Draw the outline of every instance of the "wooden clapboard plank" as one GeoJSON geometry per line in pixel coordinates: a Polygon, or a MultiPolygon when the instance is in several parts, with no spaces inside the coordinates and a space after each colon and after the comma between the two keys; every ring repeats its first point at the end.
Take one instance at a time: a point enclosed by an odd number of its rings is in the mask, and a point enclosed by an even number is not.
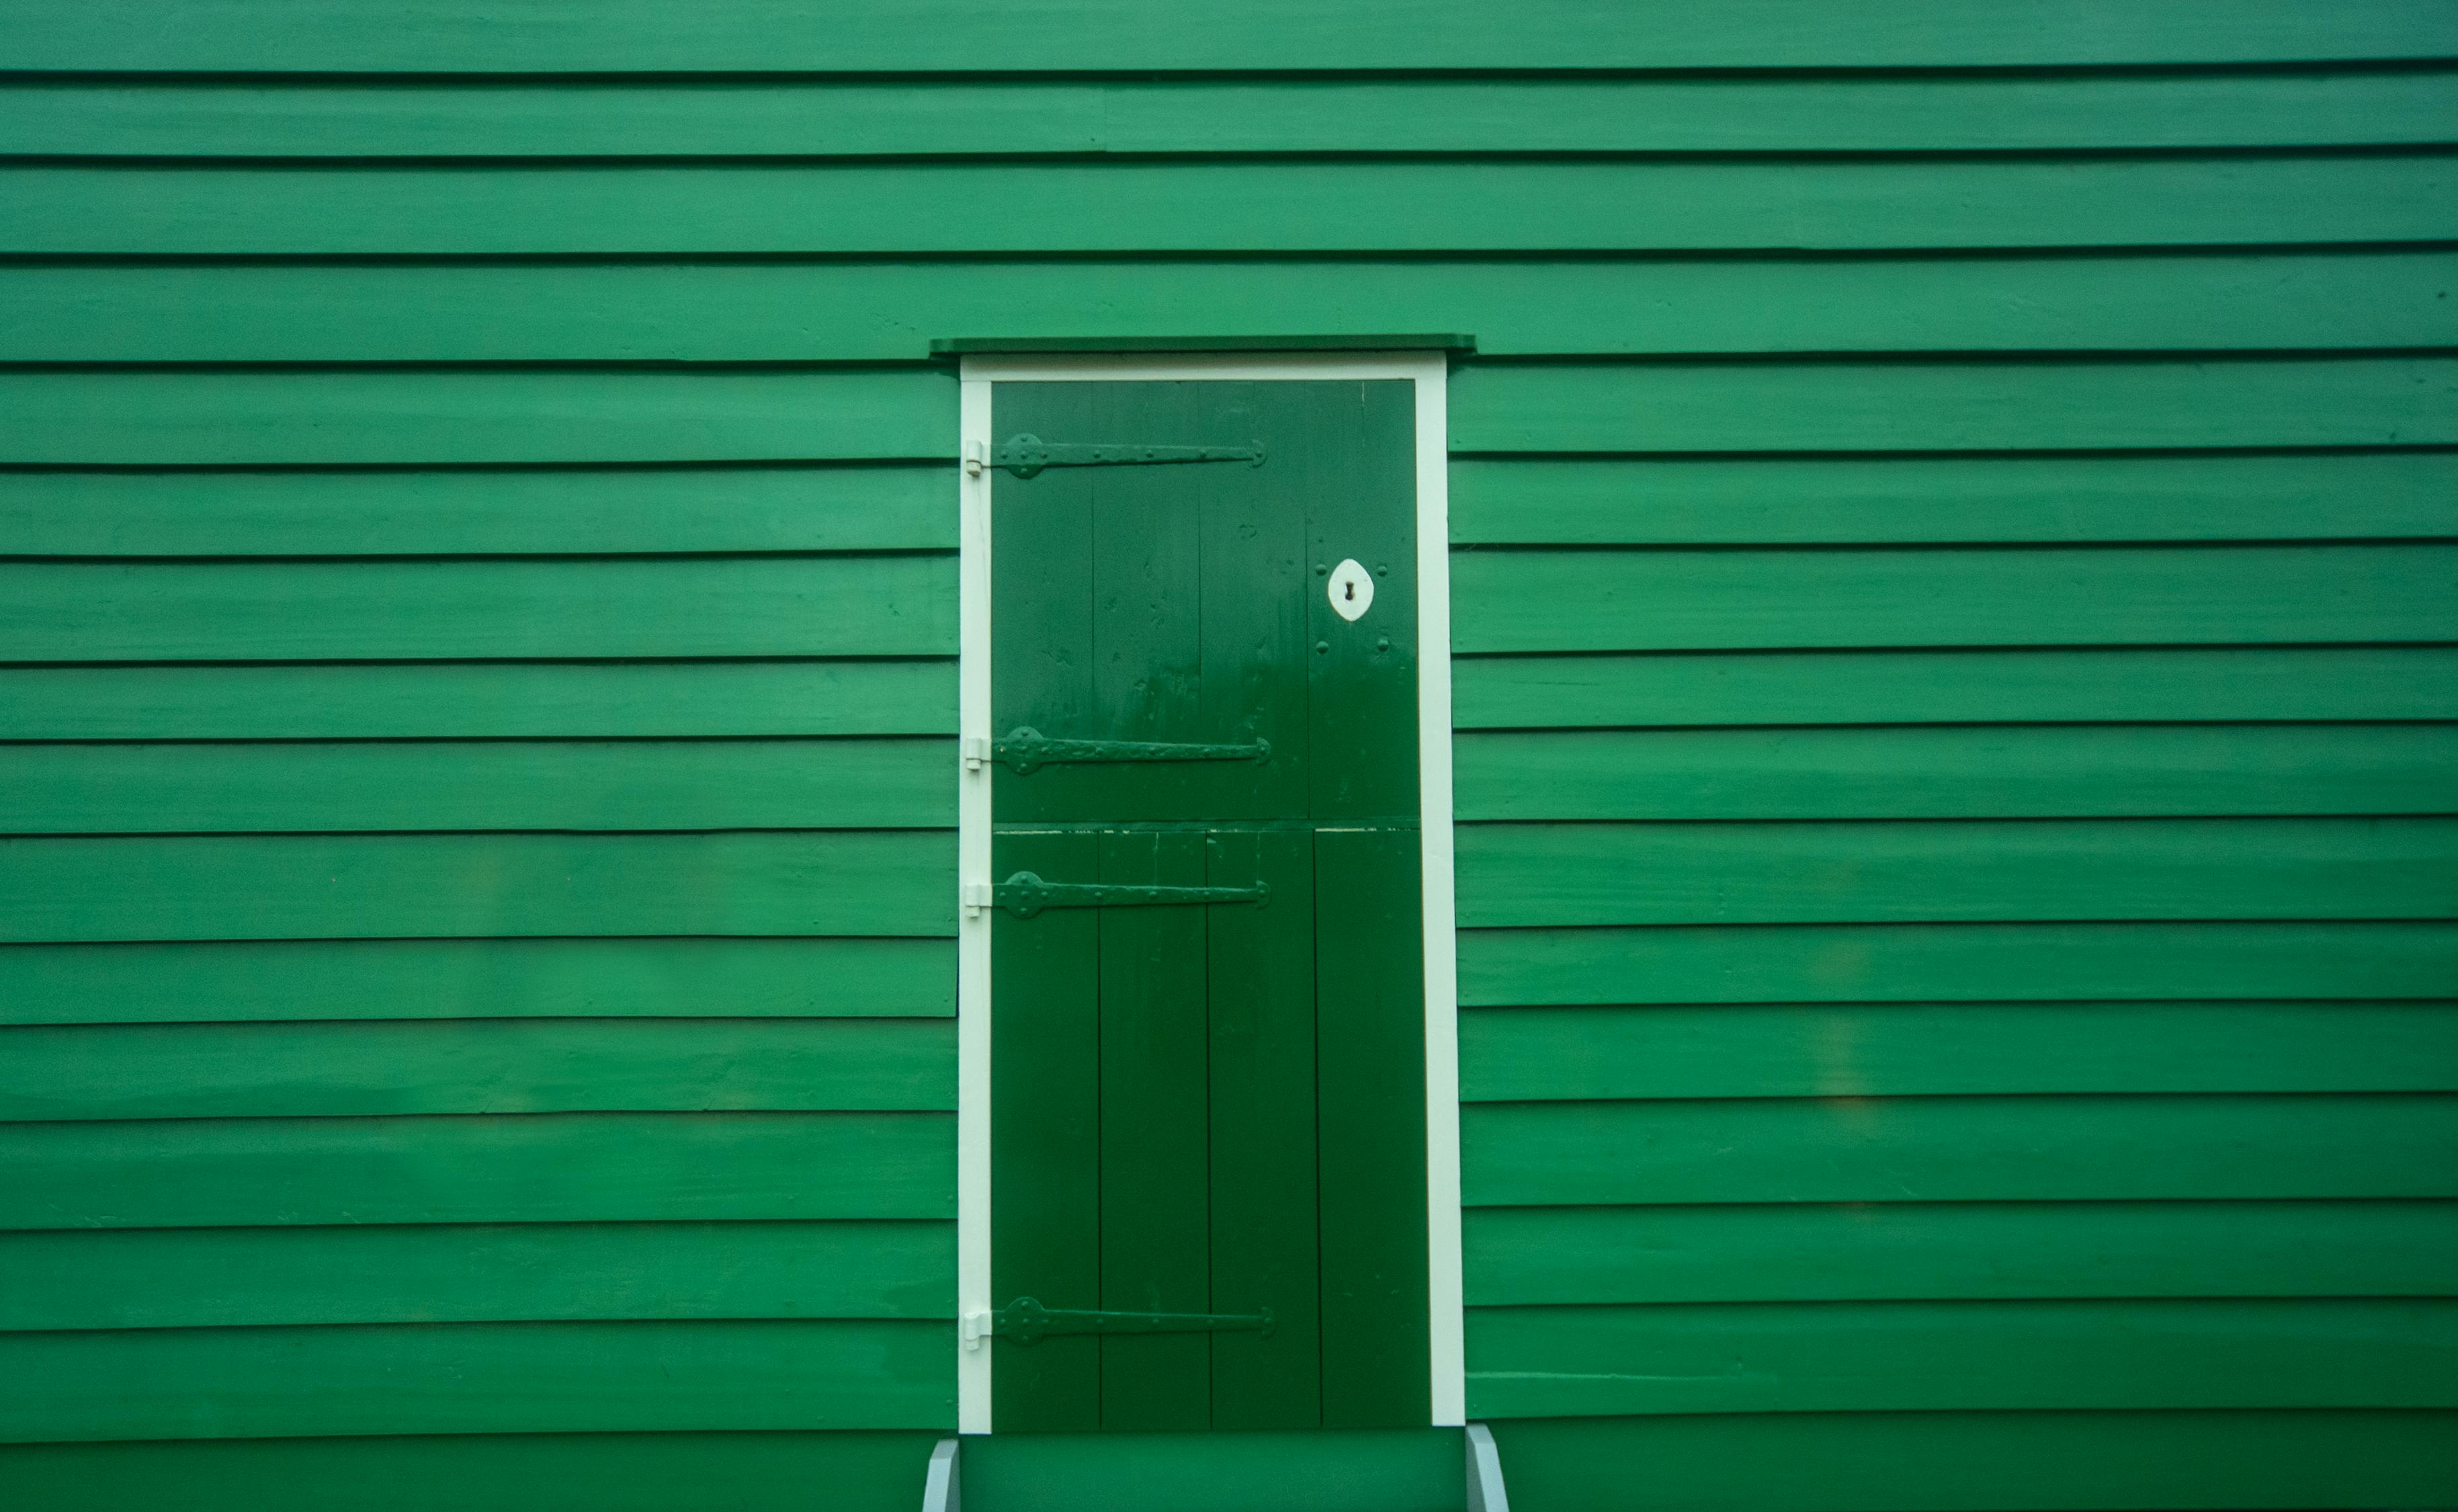
{"type": "Polygon", "coordinates": [[[513,558],[447,561],[0,564],[0,656],[19,662],[942,655],[955,651],[956,560],[935,555],[603,558],[577,561],[513,558]]]}
{"type": "Polygon", "coordinates": [[[2339,1411],[1986,1412],[1864,1412],[1502,1419],[1493,1424],[1514,1498],[1532,1505],[1635,1512],[1664,1498],[1725,1507],[1781,1506],[1803,1512],[1856,1512],[1875,1506],[1942,1505],[2007,1512],[2041,1505],[2105,1506],[2159,1499],[2410,1504],[2447,1498],[2458,1483],[2458,1457],[2448,1447],[2458,1415],[2448,1411],[2339,1411]],[[1633,1463],[1650,1467],[1644,1478],[1629,1474],[1633,1463]]]}
{"type": "Polygon", "coordinates": [[[953,748],[946,739],[890,741],[720,741],[149,744],[0,746],[0,833],[136,833],[344,830],[358,831],[522,830],[629,830],[954,825],[953,748]]]}
{"type": "Polygon", "coordinates": [[[2334,358],[2200,359],[2049,363],[1939,359],[1901,362],[1677,362],[1464,367],[1451,382],[1449,443],[1456,452],[1584,452],[1977,451],[2144,448],[2407,446],[2458,442],[2458,361],[2437,357],[2351,356],[2334,358]]]}
{"type": "Polygon", "coordinates": [[[954,1304],[954,1227],[943,1221],[736,1223],[549,1224],[73,1230],[0,1233],[0,1265],[13,1280],[0,1295],[0,1330],[234,1327],[269,1325],[677,1318],[948,1317],[954,1304]]]}
{"type": "Polygon", "coordinates": [[[888,830],[629,835],[520,834],[208,836],[171,838],[18,838],[0,842],[0,937],[13,942],[665,934],[952,934],[954,926],[954,833],[947,831],[888,830]]]}
{"type": "Polygon", "coordinates": [[[2285,819],[1478,825],[1458,831],[1459,922],[1466,927],[1660,924],[2266,918],[2442,919],[2458,916],[2458,819],[2285,819]]]}
{"type": "Polygon", "coordinates": [[[36,1333],[0,1335],[0,1439],[28,1441],[514,1431],[616,1432],[650,1429],[941,1428],[954,1422],[953,1355],[947,1324],[896,1320],[773,1320],[126,1331],[90,1334],[36,1333]]]}
{"type": "Polygon", "coordinates": [[[1484,551],[1456,554],[1454,646],[1469,652],[2129,643],[2209,644],[2448,640],[2458,629],[2458,545],[2378,544],[2085,548],[2062,547],[1721,551],[1569,550],[1484,551]]]}
{"type": "Polygon", "coordinates": [[[2458,138],[2458,110],[2445,71],[2430,66],[2389,72],[2103,76],[1696,78],[1667,77],[1202,79],[1177,81],[1008,77],[912,81],[465,83],[443,87],[390,80],[355,85],[14,78],[0,93],[0,136],[17,155],[241,158],[807,157],[1121,152],[1832,152],[2445,144],[2458,138]]]}
{"type": "Polygon", "coordinates": [[[2445,1198],[2458,1195],[2458,1096],[2421,1094],[2316,1095],[2281,1096],[2126,1096],[1781,1099],[1471,1104],[1462,1110],[1465,1201],[1471,1207],[1695,1203],[2288,1198],[2445,1198]]]}
{"type": "Polygon", "coordinates": [[[437,663],[0,668],[0,740],[135,740],[951,735],[956,731],[956,664],[949,659],[902,661],[596,663],[437,663]]]}
{"type": "Polygon", "coordinates": [[[2458,1203],[2326,1202],[1912,1204],[1477,1208],[1466,1213],[1466,1285],[1470,1307],[1594,1303],[1832,1301],[1922,1298],[2447,1296],[2458,1283],[2458,1203]]]}
{"type": "Polygon", "coordinates": [[[1271,260],[808,262],[28,263],[0,266],[0,300],[22,317],[0,325],[0,356],[12,361],[635,361],[645,357],[714,361],[911,361],[925,330],[995,330],[1019,336],[1142,338],[1162,327],[1251,337],[1467,328],[1488,355],[1823,351],[2259,350],[2448,346],[2458,340],[2458,313],[2445,298],[2455,259],[2447,251],[2305,246],[2217,254],[2168,251],[1955,258],[1690,258],[1271,260]]]}
{"type": "Polygon", "coordinates": [[[2157,921],[2126,923],[1819,925],[1469,930],[1460,935],[1461,1001],[1479,1006],[1689,1002],[2061,1000],[2195,998],[2445,998],[2458,996],[2458,928],[2445,923],[2157,921]]]}
{"type": "Polygon", "coordinates": [[[589,1113],[513,1116],[227,1120],[0,1124],[10,1180],[0,1191],[0,1228],[143,1228],[355,1224],[536,1223],[737,1219],[951,1218],[954,1212],[953,1118],[936,1113],[589,1113]]]}
{"type": "Polygon", "coordinates": [[[25,945],[0,947],[0,1023],[33,1024],[565,1018],[737,1018],[842,1017],[949,1017],[955,1012],[955,958],[951,941],[892,938],[486,938],[476,939],[229,941],[168,944],[25,945]]]}
{"type": "Polygon", "coordinates": [[[2458,724],[2247,724],[1942,726],[1461,734],[1454,746],[1458,818],[1471,820],[2008,817],[2110,815],[2458,813],[2458,724]]]}
{"type": "Polygon", "coordinates": [[[1462,1098],[1469,1102],[1744,1097],[2180,1092],[2458,1091],[2458,1002],[2249,1002],[1513,1008],[1468,1009],[1460,1022],[1462,1098]]]}
{"type": "Polygon", "coordinates": [[[1915,1410],[2458,1407],[2458,1302],[2447,1299],[2143,1300],[2019,1301],[1470,1310],[1467,1329],[1469,1411],[1504,1418],[1656,1413],[1915,1410]],[[1649,1360],[1644,1374],[1628,1368],[1635,1356],[1649,1360]]]}
{"type": "Polygon", "coordinates": [[[719,1484],[756,1503],[786,1504],[823,1485],[844,1506],[900,1506],[925,1473],[935,1432],[820,1430],[792,1432],[652,1432],[203,1439],[11,1445],[0,1450],[0,1470],[28,1507],[58,1512],[80,1506],[177,1503],[191,1512],[290,1512],[328,1506],[334,1486],[348,1486],[358,1506],[398,1512],[447,1502],[469,1512],[593,1512],[622,1505],[688,1502],[719,1484]]]}
{"type": "Polygon", "coordinates": [[[2084,0],[2047,18],[1918,0],[1886,0],[1844,21],[1808,0],[1774,0],[1670,16],[1652,26],[1599,29],[1593,5],[1546,0],[1500,12],[1462,0],[1415,8],[1401,27],[1379,15],[1334,14],[1290,0],[1240,0],[1203,30],[1124,0],[1081,5],[1060,16],[976,1],[958,7],[896,0],[822,21],[787,0],[743,0],[683,14],[645,0],[624,0],[579,10],[530,0],[513,5],[438,4],[374,31],[355,8],[326,0],[234,0],[195,17],[169,16],[129,0],[106,0],[62,12],[27,0],[13,0],[5,13],[23,70],[262,73],[889,73],[977,71],[991,57],[1010,71],[1119,71],[1871,67],[2269,62],[2448,56],[2458,52],[2458,24],[2427,0],[2353,0],[2321,12],[2282,0],[2255,0],[2216,18],[2198,8],[2084,0]]]}
{"type": "Polygon", "coordinates": [[[283,465],[715,462],[946,458],[955,444],[954,375],[912,369],[789,371],[271,369],[0,371],[0,463],[51,465],[283,465]]]}
{"type": "Polygon", "coordinates": [[[2458,227],[2448,158],[2395,151],[2378,155],[1794,160],[1167,160],[639,165],[399,166],[377,172],[324,165],[0,165],[0,252],[17,255],[480,255],[1502,251],[2212,245],[2444,241],[2458,227]],[[965,213],[984,201],[1002,206],[994,218],[965,213]]]}
{"type": "Polygon", "coordinates": [[[1461,461],[1450,467],[1451,539],[1458,544],[1714,544],[2312,539],[2458,536],[2458,457],[2438,452],[2345,454],[1802,460],[1763,458],[1741,461],[1461,461]]]}
{"type": "Polygon", "coordinates": [[[731,1018],[469,1020],[20,1027],[0,1030],[0,1121],[162,1119],[648,1111],[955,1110],[954,1028],[946,1018],[731,1018]]]}
{"type": "Polygon", "coordinates": [[[1926,651],[1467,657],[1455,661],[1453,720],[1459,728],[1901,724],[1991,722],[2306,720],[2447,720],[2458,717],[2458,647],[2283,647],[1929,650],[1926,651]]]}
{"type": "Polygon", "coordinates": [[[10,556],[320,556],[547,554],[564,555],[954,549],[954,484],[945,468],[868,467],[508,470],[438,472],[224,471],[190,472],[0,472],[0,546],[10,556]]]}

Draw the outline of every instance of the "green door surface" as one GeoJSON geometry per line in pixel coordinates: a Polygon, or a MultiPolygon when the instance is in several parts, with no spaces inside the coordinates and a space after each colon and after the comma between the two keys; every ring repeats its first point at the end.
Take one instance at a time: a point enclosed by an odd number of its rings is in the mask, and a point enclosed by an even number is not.
{"type": "Polygon", "coordinates": [[[1424,1424],[1429,1417],[1411,385],[1402,382],[1008,382],[993,388],[993,434],[1051,445],[1237,449],[1260,456],[997,472],[992,491],[993,729],[1060,741],[1234,748],[1162,752],[1007,744],[993,771],[993,874],[1057,885],[1217,889],[1209,902],[1169,894],[1077,894],[1026,916],[1010,887],[993,916],[992,1295],[1002,1309],[1028,1296],[1054,1312],[1177,1315],[1073,1318],[1030,1343],[1005,1332],[992,1345],[997,1430],[1248,1429],[1424,1424]],[[1371,602],[1354,620],[1333,607],[1336,593],[1371,602]]]}

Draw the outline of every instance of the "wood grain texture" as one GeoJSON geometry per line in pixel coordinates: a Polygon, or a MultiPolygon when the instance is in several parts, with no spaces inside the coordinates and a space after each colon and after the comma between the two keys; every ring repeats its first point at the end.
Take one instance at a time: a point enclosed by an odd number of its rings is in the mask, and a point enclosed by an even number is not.
{"type": "Polygon", "coordinates": [[[1260,337],[1468,328],[1490,355],[1964,351],[2220,351],[2448,346],[2458,341],[2449,252],[2320,245],[2208,254],[2182,249],[1957,257],[1631,256],[1610,250],[1562,257],[1224,258],[1066,260],[555,262],[22,263],[0,266],[0,356],[12,361],[912,361],[933,331],[993,331],[1014,336],[1141,338],[1160,329],[1260,337]]]}
{"type": "Polygon", "coordinates": [[[931,81],[374,81],[343,86],[254,79],[105,81],[18,75],[0,88],[0,133],[12,155],[281,158],[836,157],[1111,153],[1463,152],[1834,152],[2447,144],[2458,138],[2458,114],[2446,70],[2426,66],[2390,72],[2023,77],[1671,77],[1191,79],[959,78],[931,81]]]}
{"type": "Polygon", "coordinates": [[[1459,461],[1449,468],[1451,538],[1455,544],[1690,544],[2194,541],[2448,536],[2458,533],[2457,458],[2440,452],[2347,454],[2071,457],[1686,460],[1459,461]]]}
{"type": "Polygon", "coordinates": [[[33,1512],[98,1512],[110,1508],[174,1503],[199,1512],[300,1512],[328,1507],[333,1486],[349,1485],[354,1505],[375,1512],[415,1512],[447,1501],[470,1512],[653,1512],[693,1500],[719,1481],[752,1506],[789,1506],[818,1484],[829,1487],[829,1506],[851,1512],[906,1512],[938,1434],[925,1431],[786,1431],[782,1432],[659,1432],[202,1439],[10,1445],[0,1449],[0,1479],[16,1505],[33,1512]]]}
{"type": "Polygon", "coordinates": [[[1473,1104],[1463,1109],[1464,1187],[1469,1207],[1665,1203],[2016,1201],[2147,1199],[2444,1198],[2458,1195],[2458,1096],[2373,1094],[2338,1096],[2108,1096],[1703,1101],[1473,1104]]]}
{"type": "Polygon", "coordinates": [[[2458,726],[2447,724],[2196,724],[1964,726],[1460,734],[1454,745],[1458,817],[1464,820],[1808,819],[2448,813],[2458,810],[2458,726]]]}
{"type": "Polygon", "coordinates": [[[588,166],[398,166],[379,174],[321,165],[0,165],[0,253],[26,256],[591,255],[1371,252],[1870,249],[2028,246],[2196,246],[2447,241],[2454,234],[2452,158],[2406,152],[2372,155],[1799,161],[1169,160],[588,166]],[[998,217],[967,215],[965,205],[1000,202],[998,217]]]}
{"type": "Polygon", "coordinates": [[[2302,1202],[1895,1204],[1476,1208],[1465,1215],[1467,1296],[1471,1307],[1628,1303],[2181,1297],[2447,1296],[2458,1277],[2458,1203],[2302,1202]]]}
{"type": "Polygon", "coordinates": [[[1466,552],[1456,555],[1454,648],[1467,653],[1984,645],[2256,644],[2445,640],[2458,621],[2458,548],[2435,543],[2210,546],[1677,551],[1605,550],[1466,552]]]}
{"type": "Polygon", "coordinates": [[[953,735],[956,730],[956,664],[950,657],[927,660],[626,662],[509,662],[0,668],[0,740],[178,740],[915,735],[953,735]]]}
{"type": "Polygon", "coordinates": [[[521,834],[199,836],[170,838],[22,838],[0,841],[0,939],[24,942],[607,935],[949,935],[954,932],[954,834],[946,831],[883,830],[628,835],[521,834]]]}
{"type": "Polygon", "coordinates": [[[381,368],[314,371],[282,369],[0,371],[0,462],[27,465],[286,465],[730,462],[948,458],[954,444],[954,377],[921,370],[717,371],[389,370],[381,368]]]}
{"type": "Polygon", "coordinates": [[[741,1219],[953,1218],[954,1120],[943,1114],[885,1113],[599,1114],[438,1118],[271,1119],[0,1124],[10,1179],[0,1189],[0,1228],[151,1228],[353,1224],[544,1223],[741,1219]]]}
{"type": "Polygon", "coordinates": [[[1782,1506],[1804,1512],[2018,1512],[2047,1504],[2096,1507],[2262,1501],[2318,1506],[2343,1500],[2386,1505],[2448,1501],[2458,1488],[2458,1451],[2449,1444],[2458,1417],[2445,1411],[1948,1411],[1500,1420],[1493,1426],[1510,1472],[1513,1505],[1539,1512],[1636,1512],[1666,1497],[1707,1512],[1782,1506]],[[1626,1473],[1632,1462],[1652,1467],[1645,1483],[1626,1473]]]}
{"type": "Polygon", "coordinates": [[[2047,364],[1931,358],[1889,364],[1833,362],[1558,364],[1464,368],[1450,386],[1450,444],[1455,451],[1481,452],[1878,452],[2249,447],[2409,446],[2458,442],[2458,361],[2436,357],[2352,356],[2328,359],[2171,359],[2047,364]]]}
{"type": "Polygon", "coordinates": [[[2458,718],[2458,647],[2316,647],[2219,646],[2203,648],[1968,649],[1768,653],[1466,657],[1454,662],[1454,724],[1458,728],[2097,722],[2107,721],[2440,720],[2458,718]]]}
{"type": "Polygon", "coordinates": [[[2088,922],[2084,923],[1720,926],[1562,929],[1465,930],[1460,936],[1461,1001],[1472,1005],[1751,1002],[2052,1000],[2287,998],[2439,998],[2458,997],[2458,928],[2445,923],[2270,921],[2088,922]]]}
{"type": "Polygon", "coordinates": [[[719,1318],[946,1318],[952,1315],[956,1267],[953,1225],[941,1221],[459,1225],[24,1231],[0,1234],[0,1270],[11,1282],[0,1295],[0,1330],[100,1330],[325,1324],[719,1318]]]}
{"type": "Polygon", "coordinates": [[[1463,1101],[1485,1102],[1672,1098],[2209,1092],[2458,1091],[2458,1003],[2316,1002],[2111,1003],[1470,1009],[1460,1023],[1463,1101]]]}
{"type": "Polygon", "coordinates": [[[802,1018],[547,1019],[19,1027],[0,1031],[0,1121],[161,1119],[647,1111],[955,1110],[955,1036],[947,1019],[802,1018]]]}
{"type": "Polygon", "coordinates": [[[954,1385],[948,1324],[892,1320],[771,1321],[767,1320],[179,1330],[0,1334],[0,1438],[20,1441],[324,1436],[348,1433],[595,1432],[674,1429],[945,1428],[954,1424],[954,1385]]]}
{"type": "Polygon", "coordinates": [[[18,662],[231,661],[607,657],[943,655],[955,649],[956,560],[940,555],[601,558],[585,562],[505,558],[458,561],[0,564],[0,654],[18,662]]]}
{"type": "Polygon", "coordinates": [[[0,1023],[35,1024],[575,1018],[946,1018],[955,1013],[955,956],[952,942],[924,938],[548,938],[223,941],[0,947],[0,1023]]]}
{"type": "Polygon", "coordinates": [[[1495,825],[1464,826],[1458,833],[1459,919],[1463,927],[1659,924],[2276,918],[2444,919],[2458,915],[2458,819],[2342,819],[1495,825]]]}
{"type": "MultiPolygon", "coordinates": [[[[349,472],[310,470],[182,472],[0,472],[0,545],[9,556],[219,557],[722,553],[951,549],[956,545],[953,481],[943,467],[723,468],[349,472]]],[[[222,361],[237,355],[230,344],[217,343],[222,361]]]]}
{"type": "Polygon", "coordinates": [[[1464,0],[1412,8],[1403,27],[1379,9],[1331,14],[1292,0],[1242,0],[1201,35],[1128,0],[1102,0],[1071,10],[1057,25],[1042,12],[974,1],[957,7],[890,0],[822,21],[783,0],[739,0],[682,15],[643,0],[573,10],[544,1],[432,4],[400,25],[370,32],[358,11],[327,0],[220,0],[176,21],[124,0],[56,13],[31,0],[14,0],[5,14],[25,70],[256,73],[938,72],[978,69],[987,56],[1025,71],[1363,70],[1445,68],[1608,69],[2044,65],[2259,62],[2449,56],[2458,51],[2458,24],[2427,0],[2359,0],[2320,14],[2283,0],[2238,6],[2218,24],[2197,6],[2085,0],[2047,15],[1970,10],[1931,0],[1891,0],[1844,21],[1807,0],[1758,0],[1626,28],[1605,24],[1618,13],[1587,0],[1544,0],[1500,14],[1464,0]]]}
{"type": "Polygon", "coordinates": [[[1860,1303],[1471,1310],[1468,1315],[1469,1411],[1501,1417],[1608,1416],[1637,1413],[2126,1408],[2445,1408],[2457,1405],[2458,1302],[2443,1299],[2229,1300],[1860,1303]]]}
{"type": "Polygon", "coordinates": [[[0,832],[104,834],[272,831],[639,830],[951,827],[956,820],[952,743],[942,739],[888,741],[738,741],[295,743],[0,746],[0,832]]]}

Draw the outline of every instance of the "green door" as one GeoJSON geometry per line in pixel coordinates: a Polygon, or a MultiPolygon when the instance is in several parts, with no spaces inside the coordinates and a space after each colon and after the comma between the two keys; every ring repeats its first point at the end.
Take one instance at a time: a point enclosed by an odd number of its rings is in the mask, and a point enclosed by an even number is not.
{"type": "Polygon", "coordinates": [[[992,1291],[1004,1315],[993,1342],[993,1424],[999,1431],[1402,1426],[1429,1420],[1411,385],[1404,382],[1004,382],[993,388],[993,434],[1046,443],[1053,466],[995,473],[991,510],[993,728],[1005,739],[993,774],[993,874],[1006,880],[992,921],[992,1291]],[[1103,462],[1067,448],[1233,451],[1209,460],[1103,462]],[[1040,1337],[1014,1305],[1028,1297],[1052,1315],[1040,1337]]]}

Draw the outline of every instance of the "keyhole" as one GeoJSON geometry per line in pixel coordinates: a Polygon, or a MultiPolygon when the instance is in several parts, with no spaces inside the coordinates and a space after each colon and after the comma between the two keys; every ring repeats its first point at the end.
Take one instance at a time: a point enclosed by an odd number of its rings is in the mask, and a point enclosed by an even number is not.
{"type": "Polygon", "coordinates": [[[1354,622],[1369,610],[1376,587],[1372,578],[1362,565],[1352,558],[1344,560],[1330,572],[1326,596],[1331,607],[1344,620],[1354,622]]]}

